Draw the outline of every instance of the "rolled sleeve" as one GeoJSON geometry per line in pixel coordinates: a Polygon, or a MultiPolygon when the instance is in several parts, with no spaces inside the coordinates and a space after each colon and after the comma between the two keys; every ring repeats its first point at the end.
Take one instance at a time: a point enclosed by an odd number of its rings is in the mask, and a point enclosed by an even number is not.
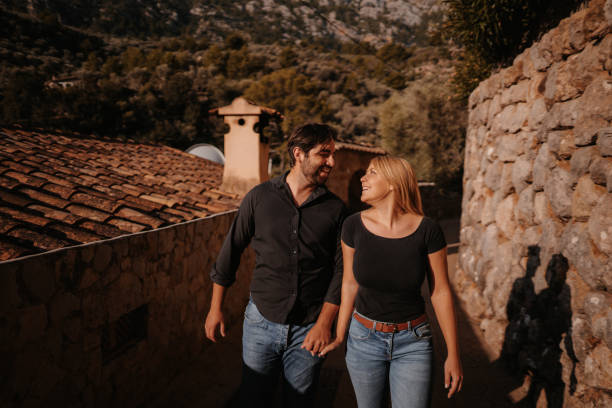
{"type": "Polygon", "coordinates": [[[222,286],[227,287],[231,286],[236,279],[236,272],[240,262],[240,258],[243,252],[249,244],[254,232],[253,212],[254,204],[254,193],[252,189],[244,198],[241,204],[236,217],[233,222],[227,235],[217,258],[210,272],[210,277],[212,281],[222,286]]]}

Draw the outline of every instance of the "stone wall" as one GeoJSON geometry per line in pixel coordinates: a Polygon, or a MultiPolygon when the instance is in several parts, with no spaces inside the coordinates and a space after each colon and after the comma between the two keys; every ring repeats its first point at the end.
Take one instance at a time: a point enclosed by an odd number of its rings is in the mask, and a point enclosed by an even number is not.
{"type": "Polygon", "coordinates": [[[505,365],[525,382],[514,398],[548,402],[548,406],[612,406],[612,150],[612,0],[594,0],[562,22],[514,60],[513,64],[482,82],[469,98],[469,125],[467,135],[461,225],[459,268],[453,279],[458,296],[469,315],[481,322],[480,328],[505,365]]]}
{"type": "MultiPolygon", "coordinates": [[[[232,212],[161,229],[81,246],[58,250],[0,264],[0,359],[3,365],[0,400],[13,406],[58,406],[62,403],[72,406],[140,406],[150,400],[195,356],[205,351],[210,343],[204,340],[203,322],[209,306],[211,289],[208,273],[236,213],[232,212]]],[[[255,255],[249,250],[243,256],[237,282],[231,289],[226,300],[229,322],[238,322],[248,298],[248,286],[255,255]]]]}

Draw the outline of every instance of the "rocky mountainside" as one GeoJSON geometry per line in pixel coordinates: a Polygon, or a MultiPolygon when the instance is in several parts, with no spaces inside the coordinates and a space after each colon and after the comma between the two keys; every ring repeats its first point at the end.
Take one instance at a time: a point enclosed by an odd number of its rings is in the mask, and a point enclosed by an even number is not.
{"type": "Polygon", "coordinates": [[[56,17],[62,24],[118,35],[127,35],[139,37],[177,35],[186,33],[207,36],[215,41],[234,31],[242,32],[258,43],[289,42],[319,38],[344,41],[351,40],[365,41],[377,45],[392,39],[407,44],[414,42],[414,27],[419,25],[423,17],[439,9],[439,0],[221,0],[214,1],[196,0],[166,0],[162,2],[150,2],[143,0],[116,1],[112,0],[75,0],[68,2],[64,0],[0,0],[0,5],[10,10],[39,16],[56,17]]]}

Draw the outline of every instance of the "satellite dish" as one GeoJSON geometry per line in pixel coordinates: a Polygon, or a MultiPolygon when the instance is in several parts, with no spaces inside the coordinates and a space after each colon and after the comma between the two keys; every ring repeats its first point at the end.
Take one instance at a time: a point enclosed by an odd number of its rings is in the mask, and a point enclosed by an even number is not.
{"type": "Polygon", "coordinates": [[[197,144],[187,148],[186,152],[219,164],[224,165],[225,163],[225,158],[222,152],[216,147],[212,145],[208,144],[197,144]]]}

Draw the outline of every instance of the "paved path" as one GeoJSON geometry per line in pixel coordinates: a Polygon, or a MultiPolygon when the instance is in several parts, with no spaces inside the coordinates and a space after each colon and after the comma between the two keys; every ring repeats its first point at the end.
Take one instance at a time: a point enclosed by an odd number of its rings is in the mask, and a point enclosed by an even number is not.
{"type": "MultiPolygon", "coordinates": [[[[442,336],[433,318],[435,355],[434,382],[432,401],[432,408],[454,407],[485,408],[493,407],[501,408],[514,406],[508,396],[512,391],[520,388],[521,384],[507,374],[492,361],[493,353],[484,346],[484,340],[476,322],[469,319],[460,307],[458,310],[459,337],[465,378],[463,390],[449,401],[443,386],[443,360],[445,353],[442,336]]],[[[206,361],[197,358],[156,400],[152,407],[190,407],[231,408],[236,407],[236,394],[240,380],[241,360],[241,322],[234,322],[232,330],[228,338],[221,342],[210,346],[206,361]]],[[[330,354],[323,367],[316,408],[347,408],[356,406],[353,390],[345,365],[342,350],[337,350],[330,354]]],[[[450,244],[458,238],[458,221],[449,221],[442,224],[450,244]]],[[[457,254],[452,245],[449,256],[449,274],[454,273],[457,260],[457,254]]],[[[433,313],[428,303],[428,316],[433,317],[433,313]]]]}

